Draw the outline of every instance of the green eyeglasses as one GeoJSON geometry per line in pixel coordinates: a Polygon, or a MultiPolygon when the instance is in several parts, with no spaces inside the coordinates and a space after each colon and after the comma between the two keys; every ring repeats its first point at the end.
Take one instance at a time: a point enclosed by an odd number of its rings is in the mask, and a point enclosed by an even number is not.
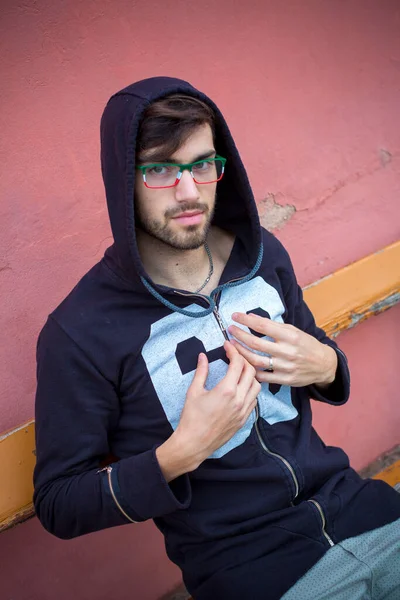
{"type": "Polygon", "coordinates": [[[170,188],[176,186],[179,182],[182,176],[183,170],[188,170],[196,184],[205,184],[214,183],[220,181],[224,174],[226,159],[217,155],[213,158],[209,158],[186,164],[170,163],[156,163],[145,165],[137,165],[137,167],[142,173],[144,184],[147,188],[154,189],[170,188]]]}

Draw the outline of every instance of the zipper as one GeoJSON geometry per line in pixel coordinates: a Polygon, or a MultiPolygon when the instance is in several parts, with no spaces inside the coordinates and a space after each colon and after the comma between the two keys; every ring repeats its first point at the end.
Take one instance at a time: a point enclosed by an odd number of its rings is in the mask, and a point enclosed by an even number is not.
{"type": "Polygon", "coordinates": [[[293,468],[289,461],[285,458],[279,454],[272,451],[267,447],[262,437],[259,427],[258,423],[259,415],[259,406],[257,402],[256,411],[256,415],[255,428],[258,440],[260,444],[264,451],[270,455],[275,457],[281,461],[285,466],[289,472],[292,478],[295,488],[295,493],[293,499],[291,503],[293,506],[293,500],[296,499],[299,493],[299,485],[297,477],[293,468]]]}
{"type": "MultiPolygon", "coordinates": [[[[220,295],[220,291],[214,301],[215,302],[215,306],[213,310],[213,313],[217,321],[223,335],[225,339],[229,341],[229,337],[226,330],[223,320],[218,310],[218,300],[220,295]]],[[[200,297],[207,300],[207,301],[211,306],[211,304],[207,296],[201,296],[198,294],[189,293],[181,292],[175,289],[174,292],[180,295],[187,296],[191,296],[200,297]]]]}
{"type": "Polygon", "coordinates": [[[220,297],[221,292],[220,290],[214,299],[215,306],[213,310],[213,313],[217,321],[220,328],[225,339],[229,341],[229,337],[227,333],[225,325],[221,315],[219,312],[219,308],[218,304],[220,297]]]}
{"type": "Polygon", "coordinates": [[[326,531],[325,526],[326,528],[326,521],[325,516],[323,510],[321,506],[317,501],[313,499],[309,499],[308,502],[312,503],[317,509],[320,515],[322,522],[322,532],[324,536],[332,548],[335,544],[332,539],[326,531]]]}
{"type": "Polygon", "coordinates": [[[226,340],[229,340],[228,334],[227,334],[225,326],[221,316],[218,310],[217,304],[213,311],[213,313],[224,336],[226,340]]]}
{"type": "Polygon", "coordinates": [[[116,497],[113,487],[111,477],[112,469],[112,467],[113,466],[109,465],[97,471],[97,473],[100,473],[106,471],[107,473],[108,482],[111,494],[115,503],[119,509],[122,514],[131,522],[133,523],[137,523],[139,522],[133,520],[124,510],[121,506],[116,497]]]}
{"type": "MultiPolygon", "coordinates": [[[[291,503],[293,506],[293,500],[298,496],[299,492],[299,485],[296,474],[292,466],[287,459],[279,454],[272,451],[267,447],[261,435],[258,423],[259,415],[259,406],[257,402],[256,411],[255,428],[258,440],[261,446],[265,452],[281,461],[285,466],[289,472],[292,478],[294,485],[295,489],[295,493],[293,499],[291,503]]],[[[218,309],[217,297],[215,300],[215,309],[212,311],[225,338],[229,340],[224,323],[218,309]]]]}

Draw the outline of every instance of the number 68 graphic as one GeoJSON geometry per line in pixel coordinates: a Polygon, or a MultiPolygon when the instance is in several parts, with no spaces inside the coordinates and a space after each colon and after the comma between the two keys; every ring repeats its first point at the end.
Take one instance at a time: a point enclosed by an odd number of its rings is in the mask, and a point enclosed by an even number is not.
{"type": "MultiPolygon", "coordinates": [[[[175,431],[178,424],[185,400],[197,363],[198,353],[203,352],[207,355],[209,363],[209,374],[206,385],[208,389],[213,388],[226,375],[227,361],[223,347],[224,337],[213,314],[198,318],[188,317],[177,312],[173,312],[152,324],[150,335],[143,347],[142,354],[155,390],[169,422],[175,431]]],[[[283,322],[284,306],[277,291],[260,277],[236,287],[224,289],[221,294],[219,310],[227,326],[231,324],[231,316],[234,311],[251,312],[283,322]]],[[[258,398],[260,416],[270,424],[293,419],[298,414],[291,401],[290,387],[275,385],[269,389],[268,384],[263,384],[258,398]]],[[[250,434],[255,418],[254,412],[243,427],[225,444],[209,458],[219,458],[245,441],[250,434]]],[[[191,305],[188,310],[201,312],[202,308],[197,305],[191,305]]],[[[261,337],[257,332],[251,332],[261,337]]]]}

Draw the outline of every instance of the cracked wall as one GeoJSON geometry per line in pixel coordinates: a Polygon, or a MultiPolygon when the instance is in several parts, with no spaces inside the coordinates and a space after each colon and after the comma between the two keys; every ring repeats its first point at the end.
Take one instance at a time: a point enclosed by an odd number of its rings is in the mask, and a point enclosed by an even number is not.
{"type": "Polygon", "coordinates": [[[286,204],[282,204],[276,201],[276,197],[274,194],[270,194],[258,203],[258,207],[261,224],[270,231],[279,230],[283,228],[290,220],[296,211],[295,205],[286,204]]]}

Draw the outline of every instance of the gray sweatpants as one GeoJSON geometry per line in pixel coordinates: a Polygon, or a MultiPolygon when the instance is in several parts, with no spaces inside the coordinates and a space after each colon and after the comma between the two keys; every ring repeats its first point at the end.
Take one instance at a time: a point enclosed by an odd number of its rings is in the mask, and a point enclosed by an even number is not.
{"type": "Polygon", "coordinates": [[[400,519],[392,523],[367,533],[343,541],[332,547],[280,600],[400,600],[400,519]]]}

